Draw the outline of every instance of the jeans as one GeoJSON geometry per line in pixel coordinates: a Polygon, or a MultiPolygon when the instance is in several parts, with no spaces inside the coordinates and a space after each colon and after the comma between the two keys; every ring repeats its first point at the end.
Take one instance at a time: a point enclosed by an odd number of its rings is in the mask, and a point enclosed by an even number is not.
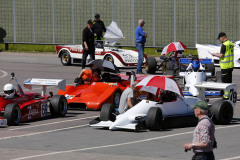
{"type": "Polygon", "coordinates": [[[142,72],[142,68],[141,68],[144,58],[144,44],[140,43],[136,43],[136,48],[138,51],[138,59],[137,68],[137,72],[142,72]]]}

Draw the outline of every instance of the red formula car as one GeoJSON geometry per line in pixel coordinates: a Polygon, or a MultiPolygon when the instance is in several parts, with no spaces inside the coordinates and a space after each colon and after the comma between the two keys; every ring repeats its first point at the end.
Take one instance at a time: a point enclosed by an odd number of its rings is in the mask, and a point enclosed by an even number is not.
{"type": "MultiPolygon", "coordinates": [[[[79,86],[74,86],[70,85],[66,86],[66,90],[65,91],[59,90],[58,95],[64,95],[67,99],[70,108],[71,107],[78,108],[82,108],[92,110],[100,110],[103,105],[104,104],[109,103],[114,104],[116,108],[118,108],[120,100],[121,94],[126,88],[130,86],[130,76],[135,74],[132,72],[128,72],[127,75],[104,73],[105,74],[109,74],[109,77],[101,82],[93,82],[89,85],[90,84],[83,84],[79,86]]],[[[132,77],[135,77],[136,81],[140,81],[148,75],[139,75],[135,76],[132,77]]]]}
{"type": "Polygon", "coordinates": [[[51,92],[49,96],[45,95],[47,86],[58,86],[59,89],[65,90],[66,80],[50,79],[40,79],[32,78],[25,80],[24,85],[26,88],[31,89],[33,85],[38,86],[43,86],[42,94],[36,93],[27,93],[23,92],[22,88],[18,83],[15,77],[13,72],[11,79],[16,81],[16,88],[10,83],[4,86],[4,91],[5,95],[0,95],[0,126],[12,125],[16,125],[22,122],[43,118],[47,116],[47,110],[49,106],[49,108],[52,116],[57,117],[64,116],[67,112],[67,101],[65,97],[60,95],[53,95],[51,92]],[[10,86],[12,90],[5,90],[5,87],[9,87],[10,86]],[[11,95],[12,92],[15,95],[11,95]]]}

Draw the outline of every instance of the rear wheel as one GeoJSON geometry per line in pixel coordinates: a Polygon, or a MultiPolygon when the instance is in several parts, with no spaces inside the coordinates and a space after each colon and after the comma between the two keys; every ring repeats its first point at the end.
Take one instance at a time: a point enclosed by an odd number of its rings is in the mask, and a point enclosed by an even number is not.
{"type": "Polygon", "coordinates": [[[21,112],[20,107],[16,104],[8,104],[5,108],[4,114],[4,118],[7,119],[7,124],[10,125],[18,125],[20,121],[21,117],[21,112]]]}
{"type": "Polygon", "coordinates": [[[104,104],[102,107],[100,114],[100,120],[102,121],[106,121],[110,120],[111,121],[115,121],[116,117],[114,114],[115,112],[115,106],[112,104],[104,104]]]}
{"type": "Polygon", "coordinates": [[[213,62],[210,64],[206,64],[205,69],[206,72],[211,72],[211,75],[214,76],[215,74],[215,67],[213,62]]]}
{"type": "Polygon", "coordinates": [[[160,129],[161,128],[162,118],[162,113],[161,109],[156,107],[151,107],[153,108],[150,108],[147,114],[147,128],[151,131],[155,131],[160,129]]]}
{"type": "Polygon", "coordinates": [[[216,102],[215,102],[210,109],[211,114],[213,114],[215,119],[218,124],[220,124],[225,125],[230,123],[233,117],[233,108],[230,102],[224,100],[220,100],[216,102]]]}
{"type": "Polygon", "coordinates": [[[169,62],[163,62],[162,71],[165,75],[174,75],[174,66],[173,62],[167,61],[169,62]]]}
{"type": "Polygon", "coordinates": [[[65,116],[65,115],[67,112],[68,107],[67,98],[66,100],[65,96],[61,95],[54,95],[51,99],[50,103],[50,107],[49,105],[51,114],[54,117],[61,117],[65,116]]]}
{"type": "Polygon", "coordinates": [[[71,65],[71,57],[69,52],[68,51],[64,51],[61,55],[61,63],[66,66],[69,65],[71,65]]]}
{"type": "Polygon", "coordinates": [[[148,74],[154,74],[156,72],[157,64],[156,59],[153,57],[147,57],[147,60],[145,65],[145,69],[148,74]]]}

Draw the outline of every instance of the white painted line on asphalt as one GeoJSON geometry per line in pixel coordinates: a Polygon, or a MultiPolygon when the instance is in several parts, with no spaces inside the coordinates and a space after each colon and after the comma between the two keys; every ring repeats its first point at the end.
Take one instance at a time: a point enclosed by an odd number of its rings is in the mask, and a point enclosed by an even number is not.
{"type": "Polygon", "coordinates": [[[0,76],[0,78],[6,77],[8,74],[6,71],[0,70],[1,73],[2,71],[3,75],[0,76]]]}
{"type": "Polygon", "coordinates": [[[72,129],[79,128],[87,126],[89,126],[89,124],[85,124],[81,125],[75,126],[64,128],[56,129],[47,131],[39,132],[32,133],[28,134],[20,135],[15,136],[5,137],[0,138],[0,140],[4,140],[13,138],[17,138],[30,136],[42,134],[54,132],[59,131],[67,130],[72,129]]]}
{"type": "MultiPolygon", "coordinates": [[[[41,157],[53,155],[67,153],[82,151],[97,149],[105,148],[114,147],[120,146],[133,144],[145,142],[150,141],[162,139],[177,136],[189,134],[191,134],[194,132],[192,131],[188,132],[185,132],[169,135],[157,137],[145,139],[129,142],[116,144],[108,145],[98,146],[94,147],[84,148],[72,150],[68,150],[64,151],[54,152],[43,154],[36,155],[24,157],[17,158],[11,160],[18,160],[29,159],[41,157]]],[[[222,129],[227,128],[240,127],[240,125],[230,125],[232,126],[220,127],[215,128],[217,129],[222,129]]]]}
{"type": "Polygon", "coordinates": [[[223,159],[219,159],[222,160],[231,160],[240,159],[240,156],[236,157],[234,157],[223,159]]]}
{"type": "Polygon", "coordinates": [[[54,122],[50,123],[48,123],[36,125],[24,127],[22,127],[10,129],[9,130],[13,131],[17,130],[21,130],[24,129],[37,127],[42,126],[51,125],[60,123],[64,123],[69,122],[81,120],[92,118],[95,118],[99,116],[92,116],[90,117],[86,117],[74,119],[67,120],[54,122]]]}

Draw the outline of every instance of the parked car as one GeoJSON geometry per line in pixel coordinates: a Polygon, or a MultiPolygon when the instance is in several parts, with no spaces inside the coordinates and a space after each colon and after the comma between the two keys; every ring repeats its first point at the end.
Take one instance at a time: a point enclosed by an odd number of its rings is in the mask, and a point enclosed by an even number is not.
{"type": "Polygon", "coordinates": [[[48,107],[53,117],[60,117],[64,116],[67,112],[68,107],[67,105],[67,101],[65,97],[60,95],[54,95],[51,93],[50,95],[46,95],[46,86],[58,86],[59,89],[65,90],[65,86],[66,82],[64,79],[44,79],[32,78],[28,79],[24,82],[24,86],[29,89],[33,86],[42,86],[43,88],[42,94],[30,92],[23,92],[22,88],[18,83],[16,78],[13,73],[10,81],[15,79],[16,85],[16,92],[14,96],[10,98],[5,95],[0,95],[0,126],[13,125],[17,125],[22,122],[25,122],[37,119],[46,118],[48,107]]]}
{"type": "MultiPolygon", "coordinates": [[[[180,88],[176,85],[175,81],[162,77],[164,78],[157,78],[158,84],[156,83],[148,89],[152,92],[154,87],[157,87],[156,92],[153,94],[160,96],[160,100],[143,100],[128,110],[124,113],[116,116],[112,104],[105,104],[102,108],[100,113],[100,117],[89,123],[91,127],[105,127],[110,130],[114,130],[125,129],[138,131],[143,129],[156,130],[173,125],[173,126],[182,122],[184,122],[180,125],[186,125],[193,122],[197,125],[197,120],[194,114],[194,110],[190,106],[194,105],[197,101],[201,100],[205,100],[205,89],[207,88],[228,90],[231,94],[230,98],[226,100],[221,99],[209,105],[209,114],[213,117],[215,122],[221,124],[229,124],[231,121],[233,116],[233,112],[236,104],[237,96],[236,92],[237,88],[237,84],[232,84],[209,82],[205,82],[201,84],[195,85],[199,89],[199,93],[198,97],[188,96],[183,96],[180,88]]],[[[148,77],[139,82],[137,86],[146,86],[143,81],[149,80],[150,82],[151,77],[148,77]]],[[[153,78],[158,76],[152,76],[153,78]]]]}

